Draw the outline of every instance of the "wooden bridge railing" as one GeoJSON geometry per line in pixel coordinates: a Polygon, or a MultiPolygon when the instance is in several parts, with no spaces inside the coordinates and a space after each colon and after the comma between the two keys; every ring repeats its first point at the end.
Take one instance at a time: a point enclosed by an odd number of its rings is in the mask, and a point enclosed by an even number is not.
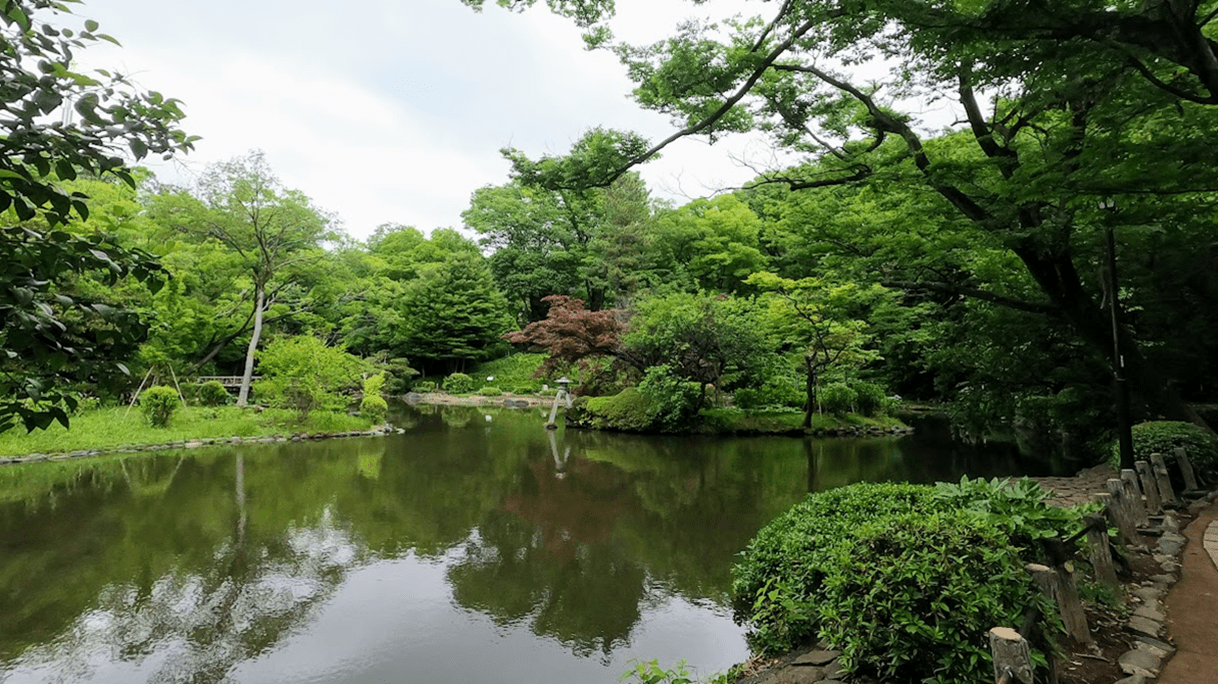
{"type": "MultiPolygon", "coordinates": [[[[199,376],[193,380],[196,384],[200,384],[211,381],[215,381],[219,382],[227,388],[236,388],[240,387],[242,380],[242,376],[199,376]]],[[[252,381],[260,380],[260,376],[253,376],[252,381]]]]}

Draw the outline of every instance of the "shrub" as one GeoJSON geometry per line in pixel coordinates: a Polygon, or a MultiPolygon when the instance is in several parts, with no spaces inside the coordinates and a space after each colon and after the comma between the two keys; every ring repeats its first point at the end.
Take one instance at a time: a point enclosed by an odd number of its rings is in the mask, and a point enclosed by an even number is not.
{"type": "MultiPolygon", "coordinates": [[[[998,621],[970,633],[972,622],[1013,612],[1016,617],[1032,603],[1023,599],[1014,609],[1008,602],[1016,593],[1011,577],[1026,585],[1030,578],[1022,569],[1027,561],[1043,561],[1041,538],[1066,538],[1081,530],[1085,510],[1045,506],[1046,491],[1035,483],[962,479],[957,485],[857,484],[811,495],[761,529],[732,569],[735,617],[751,622],[750,643],[764,655],[781,653],[819,634],[832,634],[836,647],[852,654],[854,664],[865,654],[875,668],[888,674],[903,667],[909,654],[926,652],[925,672],[899,681],[915,681],[934,676],[936,667],[965,667],[947,652],[975,641],[995,624],[1017,624],[998,621]],[[888,634],[863,635],[863,631],[899,629],[903,635],[919,641],[915,649],[876,643],[888,634]],[[919,575],[905,566],[920,568],[939,564],[922,585],[911,579],[919,575]],[[992,571],[997,593],[979,593],[975,584],[986,581],[992,571]],[[862,584],[860,567],[870,568],[869,585],[862,584]],[[945,606],[959,616],[944,616],[945,606]],[[1005,565],[985,565],[999,558],[1005,565]],[[843,623],[858,619],[858,627],[843,623]],[[1008,577],[1008,565],[1016,574],[1008,577]]],[[[941,681],[972,681],[977,678],[962,676],[941,681]]],[[[1044,614],[1056,619],[1054,610],[1044,614]]]]}
{"type": "Polygon", "coordinates": [[[925,485],[861,483],[810,495],[761,529],[742,553],[733,570],[734,608],[738,619],[749,619],[753,630],[749,637],[752,645],[763,654],[776,654],[789,649],[816,633],[815,619],[811,612],[799,607],[810,605],[821,588],[822,581],[837,559],[836,546],[848,542],[864,522],[888,516],[935,509],[934,489],[925,485]]]}
{"type": "Polygon", "coordinates": [[[360,415],[369,419],[375,425],[380,425],[384,423],[388,412],[388,405],[385,399],[378,395],[365,395],[362,399],[360,405],[360,415]]]}
{"type": "Polygon", "coordinates": [[[275,407],[296,410],[302,422],[313,409],[340,410],[349,403],[342,393],[352,392],[361,367],[361,361],[340,347],[330,347],[317,338],[307,335],[273,340],[258,356],[262,379],[255,383],[254,388],[260,399],[275,407]]]}
{"type": "Polygon", "coordinates": [[[883,387],[874,383],[858,382],[849,386],[856,394],[855,404],[857,412],[870,417],[883,412],[887,402],[887,394],[883,387]]]}
{"type": "Polygon", "coordinates": [[[472,377],[463,373],[453,373],[445,378],[443,382],[443,390],[448,393],[453,394],[464,394],[472,392],[475,388],[475,383],[472,377]]]}
{"type": "Polygon", "coordinates": [[[685,381],[675,375],[667,365],[659,365],[648,368],[638,387],[638,392],[651,403],[651,426],[663,432],[679,432],[689,427],[696,419],[695,410],[702,391],[696,383],[685,381]]]}
{"type": "Polygon", "coordinates": [[[433,381],[418,381],[413,384],[412,391],[423,393],[428,392],[434,392],[437,388],[437,383],[433,381]]]}
{"type": "Polygon", "coordinates": [[[388,410],[387,402],[381,395],[381,389],[386,381],[385,373],[379,373],[365,378],[362,384],[363,395],[360,405],[360,414],[366,418],[370,419],[374,425],[379,425],[384,423],[388,410]]]}
{"type": "Polygon", "coordinates": [[[568,421],[586,424],[594,428],[630,431],[644,431],[649,429],[653,422],[654,404],[636,388],[627,388],[616,395],[608,397],[578,398],[573,407],[567,414],[568,421]]]}
{"type": "MultiPolygon", "coordinates": [[[[1218,443],[1202,428],[1191,423],[1172,421],[1152,421],[1133,426],[1132,431],[1134,453],[1137,460],[1148,460],[1151,453],[1159,453],[1169,458],[1175,448],[1183,448],[1194,466],[1203,472],[1211,475],[1218,474],[1218,443]]],[[[1119,445],[1115,441],[1112,446],[1112,465],[1119,468],[1119,445]]]]}
{"type": "MultiPolygon", "coordinates": [[[[1050,617],[1055,610],[1030,578],[1018,553],[996,526],[966,511],[930,514],[916,513],[889,518],[865,525],[851,545],[839,547],[815,606],[821,627],[820,635],[841,651],[844,670],[876,672],[884,679],[945,684],[987,680],[993,673],[984,634],[995,625],[1018,625],[1025,611],[1034,606],[1050,617]]],[[[1036,654],[1041,665],[1045,664],[1044,653],[1036,654]]]]}
{"type": "Polygon", "coordinates": [[[818,402],[822,409],[836,415],[843,415],[852,411],[857,401],[857,395],[856,391],[844,383],[829,383],[818,390],[817,396],[818,402]]]}
{"type": "Polygon", "coordinates": [[[230,396],[223,384],[218,381],[213,380],[204,383],[198,387],[197,394],[197,399],[202,405],[214,407],[224,405],[228,403],[230,396]]]}
{"type": "Polygon", "coordinates": [[[478,389],[476,393],[480,396],[491,397],[498,397],[503,395],[503,392],[499,387],[487,386],[478,389]]]}
{"type": "Polygon", "coordinates": [[[795,408],[803,406],[806,399],[805,394],[792,382],[784,378],[766,382],[761,388],[744,388],[736,390],[733,394],[734,405],[743,409],[781,408],[788,407],[795,408]]]}
{"type": "Polygon", "coordinates": [[[155,427],[166,428],[170,426],[173,413],[179,405],[180,399],[178,392],[172,388],[164,386],[154,386],[145,390],[140,394],[139,401],[141,410],[147,417],[151,425],[155,427]]]}

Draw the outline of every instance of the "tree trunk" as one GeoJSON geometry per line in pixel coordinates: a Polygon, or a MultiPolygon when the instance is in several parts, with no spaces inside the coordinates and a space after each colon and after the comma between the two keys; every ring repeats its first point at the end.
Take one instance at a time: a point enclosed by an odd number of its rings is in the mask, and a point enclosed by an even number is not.
{"type": "Polygon", "coordinates": [[[1114,366],[1122,362],[1128,379],[1154,411],[1169,419],[1194,423],[1215,435],[1213,430],[1203,418],[1185,402],[1170,384],[1168,378],[1154,367],[1142,354],[1138,344],[1126,326],[1121,325],[1118,330],[1123,359],[1113,359],[1112,331],[1111,322],[1084,288],[1069,254],[1042,254],[1029,249],[1015,249],[1016,253],[1024,263],[1045,294],[1057,305],[1065,319],[1087,343],[1104,354],[1114,366]]]}
{"type": "Polygon", "coordinates": [[[243,407],[247,405],[253,373],[255,356],[263,326],[263,319],[265,296],[264,285],[258,284],[256,293],[254,317],[254,326],[247,352],[243,377],[237,401],[237,407],[243,407]]]}
{"type": "Polygon", "coordinates": [[[802,429],[809,429],[812,425],[812,416],[815,409],[816,391],[816,376],[813,364],[805,357],[806,372],[805,387],[806,396],[805,413],[802,425],[802,429]]]}

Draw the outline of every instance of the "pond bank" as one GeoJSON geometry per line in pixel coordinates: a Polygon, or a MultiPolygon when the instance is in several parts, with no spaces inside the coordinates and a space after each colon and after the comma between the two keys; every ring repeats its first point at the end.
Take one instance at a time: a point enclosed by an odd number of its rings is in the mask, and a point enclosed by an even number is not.
{"type": "Polygon", "coordinates": [[[218,443],[288,440],[298,437],[302,439],[316,439],[322,436],[350,436],[377,433],[368,419],[335,412],[311,412],[303,422],[295,412],[276,409],[225,407],[188,407],[175,412],[170,426],[163,428],[152,427],[140,412],[121,408],[106,408],[87,411],[71,419],[71,430],[55,423],[45,430],[27,434],[11,430],[0,435],[0,463],[6,463],[83,457],[102,454],[177,448],[189,448],[218,443]]]}

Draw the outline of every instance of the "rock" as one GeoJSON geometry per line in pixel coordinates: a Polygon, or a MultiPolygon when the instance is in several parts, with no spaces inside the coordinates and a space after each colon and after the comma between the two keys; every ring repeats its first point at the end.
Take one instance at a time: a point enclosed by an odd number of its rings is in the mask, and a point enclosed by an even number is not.
{"type": "Polygon", "coordinates": [[[183,448],[190,449],[198,448],[203,446],[203,442],[197,440],[193,440],[185,443],[183,448]]]}
{"type": "Polygon", "coordinates": [[[825,680],[838,681],[844,679],[848,674],[842,669],[838,660],[834,660],[829,664],[825,666],[824,670],[825,680]]]}
{"type": "Polygon", "coordinates": [[[1175,532],[1166,532],[1160,539],[1158,543],[1158,549],[1160,553],[1170,556],[1179,556],[1187,542],[1187,538],[1175,532]]]}
{"type": "Polygon", "coordinates": [[[1157,574],[1148,578],[1156,585],[1163,584],[1169,586],[1173,585],[1179,579],[1173,574],[1157,574]]]}
{"type": "Polygon", "coordinates": [[[1116,682],[1115,684],[1146,684],[1146,678],[1140,674],[1136,674],[1122,679],[1116,682]]]}
{"type": "Polygon", "coordinates": [[[818,649],[803,654],[799,656],[792,661],[792,665],[801,666],[805,666],[809,665],[816,666],[823,666],[835,660],[840,656],[839,652],[827,650],[822,650],[818,649]]]}
{"type": "Polygon", "coordinates": [[[1166,616],[1159,610],[1154,607],[1147,605],[1143,605],[1133,612],[1133,616],[1144,618],[1160,623],[1165,622],[1166,616]]]}
{"type": "Polygon", "coordinates": [[[1161,623],[1142,617],[1135,616],[1130,618],[1125,629],[1137,635],[1142,635],[1157,638],[1162,627],[1161,623]]]}
{"type": "Polygon", "coordinates": [[[1148,602],[1153,601],[1159,601],[1163,595],[1163,592],[1153,587],[1140,587],[1132,592],[1134,596],[1148,602]]]}
{"type": "Polygon", "coordinates": [[[1140,675],[1150,678],[1157,677],[1161,666],[1161,659],[1144,650],[1131,650],[1121,655],[1117,661],[1123,673],[1130,675],[1140,675]]]}
{"type": "Polygon", "coordinates": [[[231,444],[237,445],[242,444],[243,441],[241,437],[237,436],[233,436],[230,441],[230,445],[231,444]]]}
{"type": "Polygon", "coordinates": [[[1150,647],[1164,652],[1168,654],[1174,653],[1176,649],[1173,645],[1152,637],[1144,636],[1141,635],[1136,637],[1138,644],[1144,644],[1150,647]]]}
{"type": "Polygon", "coordinates": [[[528,400],[520,399],[510,398],[503,401],[503,406],[509,408],[527,408],[529,404],[528,400]]]}
{"type": "Polygon", "coordinates": [[[1147,642],[1138,640],[1135,644],[1135,649],[1149,653],[1154,656],[1161,659],[1165,658],[1170,655],[1172,651],[1165,650],[1147,642]]]}

